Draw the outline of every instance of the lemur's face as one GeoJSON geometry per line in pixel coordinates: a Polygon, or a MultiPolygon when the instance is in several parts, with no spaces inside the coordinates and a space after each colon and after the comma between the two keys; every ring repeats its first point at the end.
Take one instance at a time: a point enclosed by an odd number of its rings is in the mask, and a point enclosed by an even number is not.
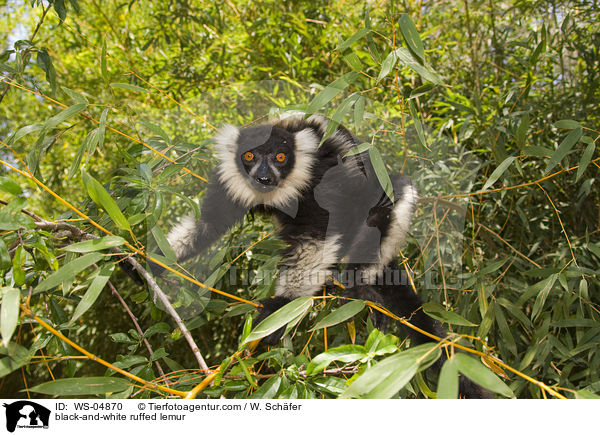
{"type": "Polygon", "coordinates": [[[241,130],[238,140],[238,150],[242,168],[250,179],[251,187],[260,192],[270,192],[280,185],[289,174],[294,166],[294,135],[286,130],[277,127],[267,126],[259,126],[241,130]]]}

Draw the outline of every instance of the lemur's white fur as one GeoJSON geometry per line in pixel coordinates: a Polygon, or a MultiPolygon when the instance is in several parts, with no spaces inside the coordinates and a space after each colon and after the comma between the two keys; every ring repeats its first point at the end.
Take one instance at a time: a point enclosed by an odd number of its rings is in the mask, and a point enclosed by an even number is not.
{"type": "Polygon", "coordinates": [[[414,186],[411,183],[404,186],[401,198],[394,203],[393,211],[390,220],[390,227],[385,237],[381,240],[379,262],[370,267],[367,272],[370,279],[374,279],[377,273],[381,271],[398,253],[404,242],[409,229],[412,218],[418,199],[418,194],[414,186]]]}
{"type": "Polygon", "coordinates": [[[317,137],[309,127],[294,134],[295,148],[295,161],[294,166],[289,175],[272,192],[259,192],[250,185],[250,178],[241,173],[238,167],[238,144],[239,130],[231,125],[227,125],[220,129],[215,139],[217,152],[220,162],[217,170],[219,178],[230,197],[245,207],[250,207],[258,205],[265,205],[283,208],[292,200],[300,196],[303,189],[307,187],[311,178],[311,171],[319,141],[317,137]]]}
{"type": "Polygon", "coordinates": [[[313,238],[298,239],[293,251],[282,261],[283,268],[276,287],[275,296],[284,296],[290,298],[295,298],[303,296],[312,296],[324,285],[331,272],[330,268],[338,263],[340,246],[338,242],[340,236],[328,238],[324,241],[313,238]],[[291,268],[285,268],[289,264],[291,268]]]}
{"type": "Polygon", "coordinates": [[[188,216],[184,216],[169,232],[167,236],[167,240],[178,258],[184,257],[186,252],[193,252],[194,248],[195,238],[194,236],[197,230],[197,225],[194,216],[190,215],[188,216]]]}

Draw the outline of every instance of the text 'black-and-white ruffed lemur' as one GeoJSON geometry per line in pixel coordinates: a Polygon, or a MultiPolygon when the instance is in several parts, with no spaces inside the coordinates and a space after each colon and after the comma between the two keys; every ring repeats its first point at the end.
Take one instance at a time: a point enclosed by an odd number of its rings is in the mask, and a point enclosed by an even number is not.
{"type": "MultiPolygon", "coordinates": [[[[240,129],[229,124],[221,128],[215,139],[219,164],[209,183],[201,209],[201,220],[197,222],[191,217],[185,218],[169,232],[167,238],[180,263],[202,252],[234,225],[241,222],[248,212],[260,212],[274,215],[280,226],[279,236],[287,244],[274,297],[263,301],[259,321],[295,298],[314,295],[323,288],[332,272],[342,266],[353,275],[352,284],[345,295],[380,303],[400,317],[410,317],[412,324],[442,337],[446,334],[439,324],[419,310],[422,302],[409,286],[399,283],[377,283],[376,275],[389,266],[396,269],[393,261],[405,239],[418,198],[416,190],[408,177],[401,175],[390,176],[395,198],[392,202],[381,186],[367,152],[344,156],[361,142],[341,126],[323,141],[328,119],[314,115],[306,118],[300,113],[252,127],[240,129]]],[[[461,386],[464,394],[476,397],[480,395],[477,387],[463,380],[461,386]]],[[[263,339],[267,344],[277,344],[283,333],[284,328],[263,339]]],[[[413,342],[420,343],[431,340],[409,329],[413,342]]]]}

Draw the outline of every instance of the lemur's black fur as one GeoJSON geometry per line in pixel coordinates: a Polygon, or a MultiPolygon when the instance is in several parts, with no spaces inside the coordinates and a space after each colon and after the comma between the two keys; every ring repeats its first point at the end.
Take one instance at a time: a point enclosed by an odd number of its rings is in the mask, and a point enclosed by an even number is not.
{"type": "MultiPolygon", "coordinates": [[[[313,295],[323,287],[332,272],[342,265],[352,273],[353,279],[347,290],[348,295],[381,303],[397,315],[411,318],[411,324],[438,335],[446,335],[440,325],[420,310],[421,300],[408,286],[397,283],[378,284],[375,275],[393,262],[407,233],[418,197],[410,178],[397,174],[390,177],[394,193],[394,203],[385,193],[372,165],[368,152],[354,154],[350,151],[361,142],[341,126],[322,142],[329,121],[319,116],[294,115],[242,130],[229,125],[222,128],[215,138],[217,151],[220,162],[211,179],[202,206],[202,219],[198,222],[186,217],[171,230],[167,238],[180,262],[197,255],[214,242],[248,213],[256,211],[274,215],[280,226],[279,236],[287,244],[274,297],[263,301],[259,321],[297,297],[313,295]]],[[[468,397],[487,397],[487,392],[462,377],[461,394],[468,397]]],[[[281,339],[283,329],[263,339],[265,343],[274,345],[281,339]]],[[[430,339],[410,330],[413,342],[422,343],[430,339]]]]}

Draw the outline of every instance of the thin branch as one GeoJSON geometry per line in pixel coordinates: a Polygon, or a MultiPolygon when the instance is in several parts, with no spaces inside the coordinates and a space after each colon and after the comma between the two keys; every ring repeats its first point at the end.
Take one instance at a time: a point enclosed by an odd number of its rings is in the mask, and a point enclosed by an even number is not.
{"type": "MultiPolygon", "coordinates": [[[[149,342],[144,336],[144,334],[138,322],[136,316],[132,312],[125,301],[111,282],[110,279],[107,283],[113,294],[119,301],[131,319],[134,325],[136,330],[142,339],[149,353],[151,360],[155,359],[154,358],[154,353],[152,348],[149,342]]],[[[168,387],[170,386],[167,378],[158,360],[154,360],[157,370],[167,386],[168,387]]]]}
{"type": "Polygon", "coordinates": [[[165,309],[177,324],[189,345],[198,362],[201,369],[207,372],[210,371],[197,346],[190,332],[177,312],[173,307],[168,297],[160,288],[154,279],[145,268],[140,265],[134,258],[128,257],[126,260],[138,273],[142,277],[146,280],[150,288],[162,303],[165,309]]]}
{"type": "MultiPolygon", "coordinates": [[[[209,369],[198,348],[190,332],[177,312],[172,306],[167,295],[163,292],[154,279],[145,268],[140,265],[134,258],[128,257],[126,261],[137,271],[140,276],[144,278],[155,295],[159,298],[168,314],[172,317],[186,339],[199,364],[200,368],[209,373],[209,369]]],[[[65,222],[50,222],[42,220],[41,222],[36,222],[36,227],[56,231],[62,230],[70,232],[71,238],[88,239],[95,239],[99,237],[88,233],[87,233],[72,225],[65,222]]],[[[113,247],[112,251],[123,254],[122,250],[113,247]]]]}

